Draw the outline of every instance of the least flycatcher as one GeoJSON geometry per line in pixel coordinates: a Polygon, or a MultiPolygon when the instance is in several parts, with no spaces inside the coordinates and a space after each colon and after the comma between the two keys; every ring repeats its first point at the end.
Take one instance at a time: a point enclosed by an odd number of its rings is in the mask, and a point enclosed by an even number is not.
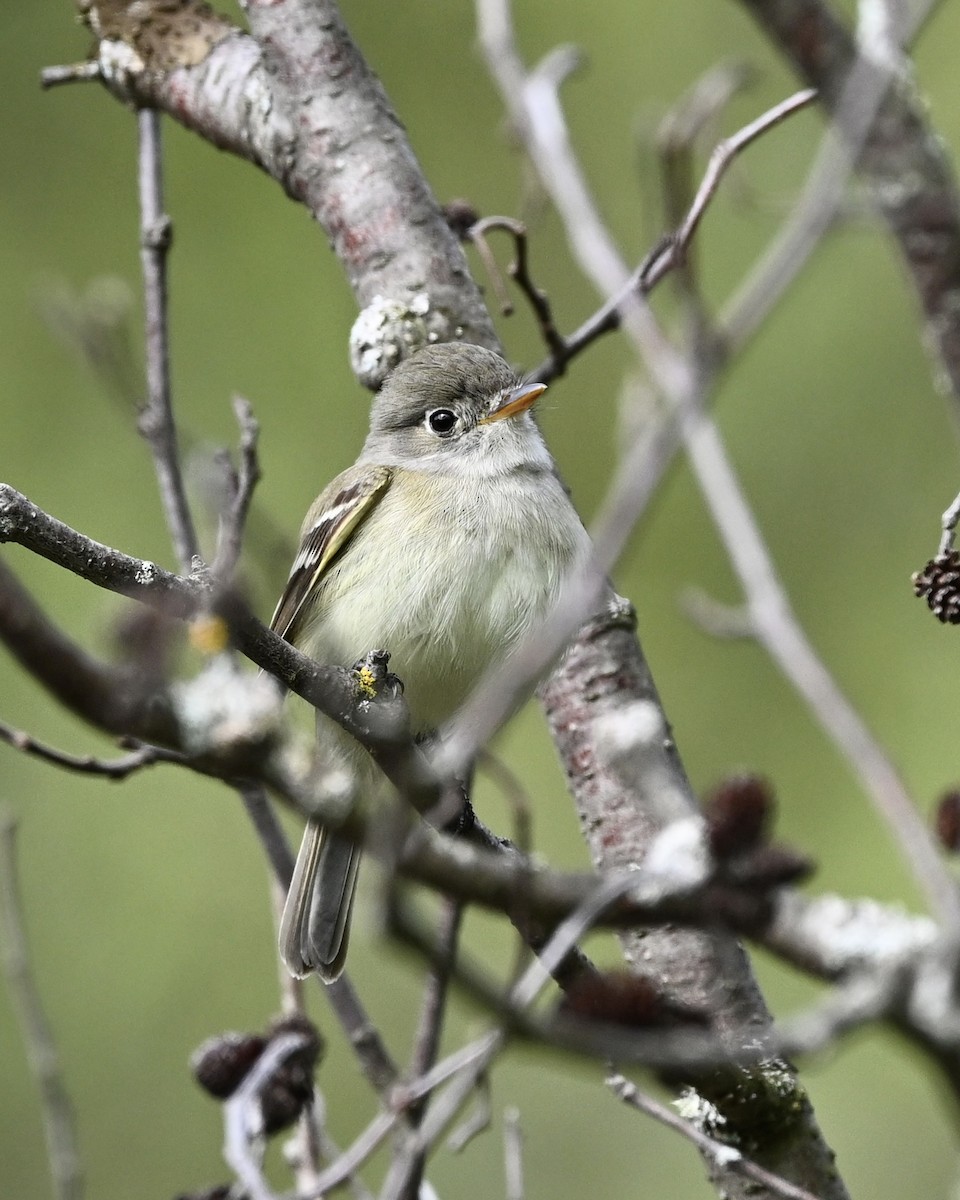
{"type": "MultiPolygon", "coordinates": [[[[448,343],[422,349],[393,370],[373,403],[369,433],[356,464],[333,480],[312,505],[302,526],[300,546],[271,627],[319,662],[350,665],[371,649],[385,647],[391,654],[391,668],[402,679],[415,733],[435,730],[452,715],[489,667],[505,657],[550,610],[570,565],[586,548],[586,533],[557,476],[552,459],[529,410],[544,386],[521,383],[500,356],[476,346],[448,343]]],[[[281,923],[280,952],[292,974],[335,979],[343,968],[359,858],[357,846],[310,821],[305,832],[281,923]]],[[[363,782],[376,776],[368,754],[332,721],[318,716],[318,741],[331,755],[344,757],[363,782]]]]}

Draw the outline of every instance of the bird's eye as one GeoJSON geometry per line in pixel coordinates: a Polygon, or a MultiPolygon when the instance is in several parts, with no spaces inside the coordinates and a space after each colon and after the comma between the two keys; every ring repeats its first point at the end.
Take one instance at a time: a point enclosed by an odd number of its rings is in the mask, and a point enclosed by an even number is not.
{"type": "Polygon", "coordinates": [[[427,417],[427,423],[431,431],[440,436],[447,436],[452,432],[457,422],[456,413],[446,408],[439,408],[428,412],[427,417]]]}

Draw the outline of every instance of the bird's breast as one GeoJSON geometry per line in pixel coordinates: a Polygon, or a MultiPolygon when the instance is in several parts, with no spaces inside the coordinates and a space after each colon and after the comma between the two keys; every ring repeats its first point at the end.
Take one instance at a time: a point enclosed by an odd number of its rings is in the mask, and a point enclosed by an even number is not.
{"type": "Polygon", "coordinates": [[[299,639],[301,647],[319,661],[349,665],[371,649],[384,648],[391,653],[391,668],[403,682],[415,729],[436,728],[460,705],[487,668],[506,654],[540,621],[556,600],[566,570],[586,545],[586,533],[554,474],[534,471],[483,483],[434,476],[427,480],[401,473],[325,576],[315,614],[299,639]]]}

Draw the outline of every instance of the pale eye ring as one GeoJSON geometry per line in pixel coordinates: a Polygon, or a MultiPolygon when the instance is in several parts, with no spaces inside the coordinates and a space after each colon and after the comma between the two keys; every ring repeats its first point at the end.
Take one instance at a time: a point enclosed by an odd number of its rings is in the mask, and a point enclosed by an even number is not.
{"type": "Polygon", "coordinates": [[[430,430],[437,435],[443,437],[449,436],[455,428],[457,423],[457,415],[453,410],[446,408],[437,408],[427,413],[426,421],[430,430]]]}

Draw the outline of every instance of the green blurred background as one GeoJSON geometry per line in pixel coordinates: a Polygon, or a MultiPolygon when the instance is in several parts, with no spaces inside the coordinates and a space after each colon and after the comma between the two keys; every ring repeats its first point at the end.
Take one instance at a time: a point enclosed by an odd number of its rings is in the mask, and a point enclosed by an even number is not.
{"type": "MultiPolygon", "coordinates": [[[[71,777],[0,747],[0,796],[19,812],[24,901],[36,968],[76,1108],[91,1197],[166,1197],[222,1179],[220,1113],[188,1079],[188,1052],[215,1030],[260,1027],[278,1004],[265,869],[240,805],[228,790],[164,768],[117,785],[71,777]]],[[[718,415],[780,569],[814,642],[886,744],[924,808],[960,774],[955,723],[957,632],[940,628],[912,596],[908,577],[935,549],[939,514],[957,489],[955,430],[919,345],[913,301],[885,237],[856,221],[831,237],[721,388],[718,415]]],[[[110,275],[138,289],[134,120],[96,85],[39,91],[39,68],[83,57],[87,44],[67,2],[0,8],[4,118],[0,125],[0,475],[63,520],[110,544],[173,566],[147,457],[130,416],[50,327],[52,302],[110,275]]],[[[168,123],[168,206],[176,226],[172,272],[174,376],[178,414],[199,447],[235,443],[230,395],[247,395],[262,422],[261,517],[292,535],[317,487],[350,461],[366,427],[366,400],[349,375],[345,345],[355,307],[321,233],[268,179],[168,123]]],[[[731,602],[739,595],[687,470],[678,467],[623,560],[616,582],[638,607],[641,631],[692,779],[700,790],[737,767],[760,770],[777,783],[780,832],[822,863],[815,887],[917,904],[916,891],[860,789],[764,656],[752,645],[715,643],[686,620],[677,597],[691,584],[731,602]]],[[[729,132],[796,86],[737,5],[721,0],[677,0],[669,5],[521,0],[516,13],[524,51],[532,60],[560,41],[583,46],[589,65],[565,90],[573,136],[624,252],[636,259],[660,229],[650,135],[663,111],[712,64],[739,59],[760,68],[758,83],[723,118],[729,132]]],[[[469,196],[483,213],[525,211],[532,223],[532,265],[567,330],[591,312],[597,300],[571,264],[555,217],[527,204],[526,170],[505,134],[500,107],[475,48],[472,5],[411,0],[376,6],[347,0],[344,13],[398,108],[439,197],[469,196]]],[[[500,1112],[519,1105],[525,1134],[528,1197],[710,1196],[692,1149],[614,1102],[595,1068],[517,1049],[494,1074],[495,1128],[458,1158],[442,1153],[430,1173],[445,1198],[501,1194],[500,1112]]],[[[930,1068],[891,1036],[870,1031],[805,1067],[816,1109],[854,1194],[878,1200],[947,1195],[957,1171],[951,1112],[930,1068]]],[[[801,181],[822,128],[817,114],[801,114],[748,152],[703,225],[700,260],[711,298],[719,303],[752,264],[801,181]]],[[[586,518],[601,498],[618,435],[627,350],[612,338],[575,364],[542,405],[545,432],[586,518]]],[[[48,1187],[36,1094],[5,990],[0,986],[0,1198],[44,1196],[48,1187]]],[[[500,751],[536,793],[536,844],[553,862],[581,867],[587,859],[538,712],[531,708],[500,741],[500,751]]],[[[417,1008],[419,968],[384,945],[361,911],[350,967],[392,1047],[402,1055],[417,1008]]],[[[12,547],[2,552],[69,631],[105,654],[121,604],[12,547]]],[[[0,718],[75,752],[111,753],[109,745],[57,709],[7,658],[0,658],[0,718]]],[[[935,125],[956,155],[960,125],[955,99],[960,10],[946,5],[925,33],[916,59],[935,125]]],[[[371,1099],[321,1002],[314,1011],[333,1042],[322,1074],[334,1134],[346,1143],[371,1113],[371,1099]]],[[[811,986],[764,960],[758,966],[777,1012],[810,999],[811,986]]],[[[523,312],[500,326],[511,357],[529,366],[542,356],[531,320],[523,312]]],[[[494,964],[505,960],[509,941],[500,922],[471,922],[472,946],[494,964]]],[[[251,576],[265,616],[286,570],[275,560],[251,576]]],[[[477,1010],[458,1002],[448,1046],[479,1026],[477,1010]]],[[[509,818],[492,788],[482,790],[481,810],[502,828],[509,818]]],[[[595,952],[612,962],[615,949],[601,939],[595,952]]]]}

